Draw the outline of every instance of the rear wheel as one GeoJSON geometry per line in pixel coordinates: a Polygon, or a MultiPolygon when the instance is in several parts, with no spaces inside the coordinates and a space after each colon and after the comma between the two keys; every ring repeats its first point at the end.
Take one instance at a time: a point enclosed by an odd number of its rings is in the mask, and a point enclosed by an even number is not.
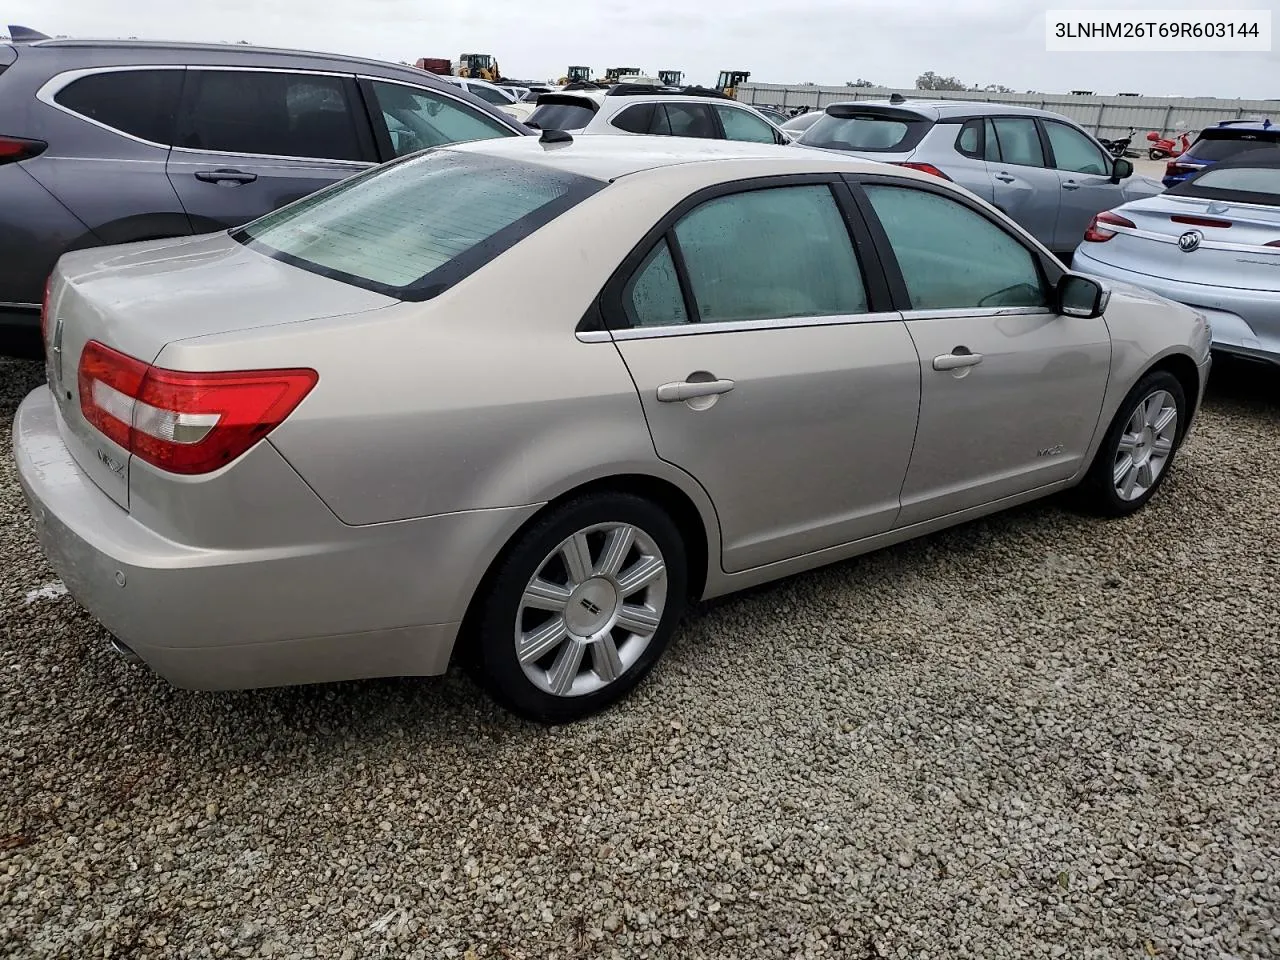
{"type": "Polygon", "coordinates": [[[1167,476],[1185,433],[1188,411],[1185,394],[1177,378],[1166,371],[1154,371],[1143,378],[1126,397],[1115,417],[1078,492],[1081,503],[1091,512],[1106,516],[1119,517],[1135,512],[1147,503],[1167,476]]]}
{"type": "Polygon", "coordinates": [[[472,666],[482,684],[500,701],[521,716],[545,722],[566,722],[590,715],[626,696],[662,656],[686,604],[687,570],[684,542],[673,520],[655,504],[631,494],[592,494],[557,508],[524,533],[505,558],[481,601],[472,666]]]}

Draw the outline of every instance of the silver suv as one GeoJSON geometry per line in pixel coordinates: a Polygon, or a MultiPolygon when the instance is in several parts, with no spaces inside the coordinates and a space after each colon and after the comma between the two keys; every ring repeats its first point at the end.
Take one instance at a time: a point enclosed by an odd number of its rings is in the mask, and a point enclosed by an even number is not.
{"type": "Polygon", "coordinates": [[[918,101],[896,96],[890,100],[832,104],[795,142],[798,146],[852,153],[865,158],[908,166],[955,181],[1006,213],[1055,253],[1068,260],[1095,214],[1135,199],[1163,192],[1160,182],[1136,174],[1130,161],[1113,159],[1091,135],[1063,116],[1046,111],[1010,105],[959,101],[918,101]]]}
{"type": "Polygon", "coordinates": [[[519,122],[479,99],[418,69],[347,57],[235,45],[35,39],[0,43],[0,324],[0,354],[39,355],[39,313],[45,282],[59,255],[70,249],[207,232],[242,224],[367,167],[419,149],[457,141],[530,134],[519,122]]]}

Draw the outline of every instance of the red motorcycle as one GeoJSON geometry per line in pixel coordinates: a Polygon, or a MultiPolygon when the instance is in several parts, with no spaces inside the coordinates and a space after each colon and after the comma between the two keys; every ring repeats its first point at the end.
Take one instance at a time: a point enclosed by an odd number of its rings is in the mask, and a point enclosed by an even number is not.
{"type": "Polygon", "coordinates": [[[1150,131],[1145,138],[1153,144],[1148,151],[1149,158],[1154,161],[1176,157],[1187,151],[1190,147],[1189,132],[1178,133],[1174,138],[1165,138],[1155,131],[1150,131]]]}

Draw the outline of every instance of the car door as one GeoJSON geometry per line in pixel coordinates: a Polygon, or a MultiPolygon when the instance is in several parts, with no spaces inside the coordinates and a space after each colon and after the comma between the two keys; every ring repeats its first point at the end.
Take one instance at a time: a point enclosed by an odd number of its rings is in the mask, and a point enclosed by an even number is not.
{"type": "Polygon", "coordinates": [[[1073,251],[1079,244],[1093,216],[1099,212],[1111,209],[1125,202],[1120,184],[1112,181],[1113,160],[1083,132],[1065,123],[1043,118],[1042,123],[1050,148],[1051,162],[1059,181],[1061,193],[1054,242],[1049,245],[1054,251],[1073,251]]]}
{"type": "MultiPolygon", "coordinates": [[[[876,264],[861,264],[833,184],[819,177],[793,177],[739,185],[697,196],[672,212],[602,298],[607,321],[636,384],[658,456],[688,471],[711,496],[720,523],[723,570],[735,572],[885,532],[894,522],[914,436],[919,390],[919,360],[899,314],[885,307],[887,295],[876,264]]],[[[855,229],[860,248],[869,249],[869,241],[855,229]]]]}
{"type": "Polygon", "coordinates": [[[178,132],[167,165],[168,175],[197,232],[242,224],[370,166],[376,159],[372,134],[352,76],[279,70],[191,67],[186,74],[178,115],[178,132]]]}
{"type": "Polygon", "coordinates": [[[900,527],[976,507],[1072,477],[1079,471],[1096,429],[1110,369],[1111,343],[1105,321],[1056,314],[1054,294],[1038,254],[1012,231],[967,199],[927,184],[863,177],[861,184],[867,215],[883,246],[882,256],[922,365],[921,404],[915,447],[903,490],[900,527]]]}
{"type": "Polygon", "coordinates": [[[381,156],[390,159],[420,150],[452,143],[519,135],[514,130],[462,100],[449,96],[446,92],[423,88],[402,81],[361,76],[359,84],[374,124],[374,134],[381,156]]]}
{"type": "Polygon", "coordinates": [[[1060,188],[1056,171],[1049,168],[1037,125],[1033,117],[992,117],[985,128],[986,140],[985,147],[986,161],[992,184],[994,204],[1044,244],[1052,246],[1057,222],[1060,188]]]}

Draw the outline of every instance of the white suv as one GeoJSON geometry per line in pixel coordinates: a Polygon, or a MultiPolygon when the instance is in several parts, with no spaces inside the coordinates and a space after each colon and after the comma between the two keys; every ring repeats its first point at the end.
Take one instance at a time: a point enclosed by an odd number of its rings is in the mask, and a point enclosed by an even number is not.
{"type": "Polygon", "coordinates": [[[751,107],[712,91],[693,93],[691,88],[683,88],[683,92],[655,92],[651,86],[621,84],[606,90],[565,90],[539,95],[536,108],[525,122],[531,127],[560,130],[571,133],[640,134],[785,144],[791,141],[781,130],[751,107]]]}

